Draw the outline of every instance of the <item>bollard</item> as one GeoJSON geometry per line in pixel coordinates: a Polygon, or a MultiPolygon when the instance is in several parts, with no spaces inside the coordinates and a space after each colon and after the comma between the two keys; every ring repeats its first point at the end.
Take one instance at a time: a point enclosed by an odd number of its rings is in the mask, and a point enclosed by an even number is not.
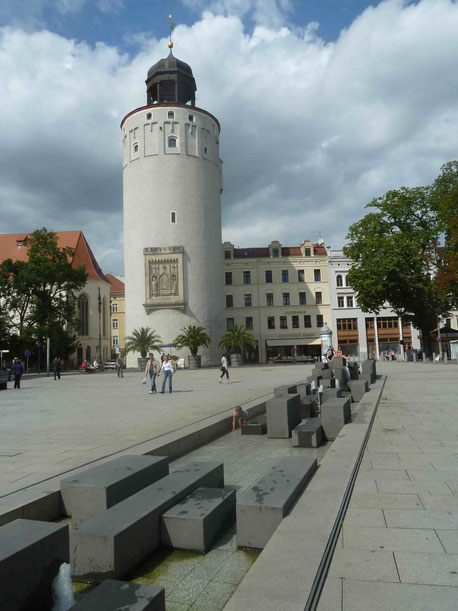
{"type": "Polygon", "coordinates": [[[413,352],[413,360],[415,364],[417,361],[417,356],[416,352],[413,352]]]}
{"type": "Polygon", "coordinates": [[[425,352],[422,352],[422,356],[423,364],[426,364],[426,357],[425,352]]]}
{"type": "Polygon", "coordinates": [[[444,364],[448,364],[448,356],[446,352],[444,352],[443,361],[444,359],[444,364]]]}
{"type": "Polygon", "coordinates": [[[433,358],[433,363],[436,364],[436,354],[434,351],[432,356],[433,358]]]}

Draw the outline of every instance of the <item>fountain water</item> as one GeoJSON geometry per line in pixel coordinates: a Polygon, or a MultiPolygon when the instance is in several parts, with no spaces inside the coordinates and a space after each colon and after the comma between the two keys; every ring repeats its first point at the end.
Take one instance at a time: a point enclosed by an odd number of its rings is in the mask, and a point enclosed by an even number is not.
{"type": "Polygon", "coordinates": [[[69,563],[63,563],[60,567],[57,575],[53,581],[52,585],[54,606],[53,606],[52,611],[68,611],[71,606],[75,604],[75,601],[71,576],[71,568],[69,563]]]}

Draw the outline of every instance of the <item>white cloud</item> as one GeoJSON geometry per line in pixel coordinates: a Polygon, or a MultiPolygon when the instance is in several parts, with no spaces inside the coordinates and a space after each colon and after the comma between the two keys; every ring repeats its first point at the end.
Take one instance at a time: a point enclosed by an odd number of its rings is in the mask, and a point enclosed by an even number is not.
{"type": "Polygon", "coordinates": [[[292,12],[293,6],[292,0],[213,0],[209,2],[206,0],[181,0],[184,5],[196,11],[200,12],[205,10],[217,14],[221,14],[225,16],[237,16],[240,18],[247,16],[251,17],[255,23],[274,27],[278,27],[284,24],[289,14],[292,12]]]}
{"type": "MultiPolygon", "coordinates": [[[[425,0],[413,6],[390,0],[368,9],[333,43],[325,43],[317,36],[314,24],[302,30],[259,25],[248,35],[239,17],[206,13],[191,27],[176,27],[174,53],[192,66],[197,84],[197,104],[214,114],[221,121],[221,156],[224,160],[223,237],[241,246],[260,246],[278,238],[284,245],[293,245],[320,232],[335,247],[342,245],[348,225],[364,214],[363,205],[391,188],[430,183],[438,173],[441,164],[456,157],[458,124],[456,66],[458,55],[458,5],[448,0],[425,0]]],[[[46,31],[27,33],[7,27],[0,37],[0,85],[3,95],[0,119],[0,217],[3,221],[1,231],[27,231],[43,225],[58,229],[83,228],[105,271],[121,272],[121,209],[122,187],[120,120],[128,112],[146,102],[144,81],[148,67],[168,52],[166,42],[143,37],[142,49],[131,59],[109,46],[79,44],[46,31]]]]}

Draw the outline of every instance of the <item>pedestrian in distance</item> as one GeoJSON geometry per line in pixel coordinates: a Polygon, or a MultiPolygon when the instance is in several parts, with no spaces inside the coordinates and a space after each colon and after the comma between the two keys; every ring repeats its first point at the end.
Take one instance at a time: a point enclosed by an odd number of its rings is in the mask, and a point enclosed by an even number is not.
{"type": "Polygon", "coordinates": [[[116,366],[117,374],[118,378],[123,378],[123,374],[124,362],[122,357],[121,354],[119,354],[116,361],[116,366]]]}
{"type": "Polygon", "coordinates": [[[21,378],[24,372],[24,370],[20,360],[18,359],[17,358],[12,367],[11,372],[13,374],[14,380],[14,389],[20,389],[20,384],[21,378]]]}
{"type": "Polygon", "coordinates": [[[150,394],[157,393],[156,382],[156,378],[159,374],[161,369],[160,365],[155,359],[153,353],[149,353],[149,359],[146,364],[145,373],[145,379],[148,374],[151,382],[151,387],[150,394]]]}
{"type": "Polygon", "coordinates": [[[58,378],[60,381],[61,375],[61,362],[60,357],[56,356],[53,361],[53,370],[54,378],[55,382],[58,378]]]}
{"type": "Polygon", "coordinates": [[[226,374],[227,382],[227,383],[231,383],[229,378],[228,365],[227,353],[225,351],[222,356],[221,363],[221,368],[220,366],[221,373],[220,377],[218,381],[220,383],[222,383],[222,379],[226,374]]]}
{"type": "Polygon", "coordinates": [[[167,378],[169,381],[169,393],[172,393],[172,379],[174,372],[173,364],[169,359],[167,355],[164,355],[164,359],[162,365],[159,375],[164,375],[162,386],[161,394],[164,394],[167,378]]]}
{"type": "Polygon", "coordinates": [[[233,418],[233,423],[232,430],[235,431],[237,425],[240,427],[247,422],[248,418],[248,413],[246,410],[242,410],[241,406],[237,406],[234,411],[233,418]]]}

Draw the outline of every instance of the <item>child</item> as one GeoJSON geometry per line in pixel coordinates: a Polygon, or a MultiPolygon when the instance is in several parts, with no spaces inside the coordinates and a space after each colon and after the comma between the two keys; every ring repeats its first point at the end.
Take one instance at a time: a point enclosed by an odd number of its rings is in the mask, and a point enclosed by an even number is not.
{"type": "Polygon", "coordinates": [[[248,412],[245,410],[241,410],[243,409],[239,406],[238,405],[235,409],[233,416],[233,426],[232,430],[235,431],[236,426],[236,422],[240,427],[247,422],[248,418],[248,412]]]}

